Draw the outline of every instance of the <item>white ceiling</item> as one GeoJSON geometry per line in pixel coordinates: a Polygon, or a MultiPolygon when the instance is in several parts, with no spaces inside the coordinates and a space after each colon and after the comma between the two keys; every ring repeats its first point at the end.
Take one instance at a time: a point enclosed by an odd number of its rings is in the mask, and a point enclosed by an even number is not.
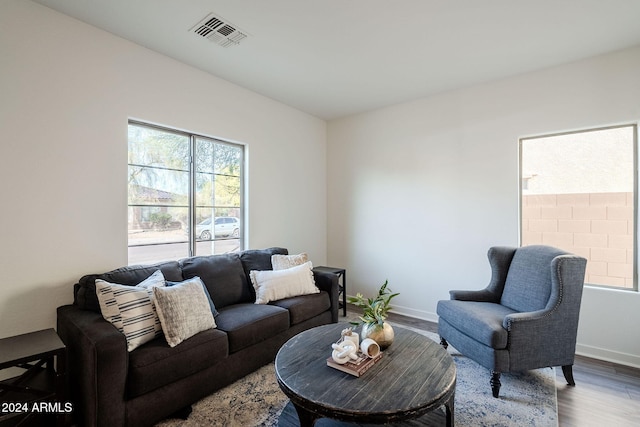
{"type": "Polygon", "coordinates": [[[640,44],[640,0],[278,0],[33,0],[49,7],[229,81],[324,119],[332,119],[479,83],[503,78],[640,44]],[[249,37],[236,46],[225,49],[188,31],[211,11],[248,33],[249,37]]]}

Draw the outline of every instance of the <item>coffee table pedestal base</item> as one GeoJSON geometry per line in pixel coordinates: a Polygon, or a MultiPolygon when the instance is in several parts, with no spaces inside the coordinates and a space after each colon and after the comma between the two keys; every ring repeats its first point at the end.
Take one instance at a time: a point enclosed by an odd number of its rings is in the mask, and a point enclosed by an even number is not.
{"type": "MultiPolygon", "coordinates": [[[[327,419],[290,402],[285,408],[282,413],[277,427],[314,427],[317,421],[324,418],[327,421],[322,426],[330,427],[336,424],[336,426],[344,426],[348,423],[327,419]]],[[[422,425],[431,427],[439,425],[444,425],[447,427],[452,427],[455,425],[454,416],[454,394],[444,405],[445,411],[444,415],[438,411],[428,413],[417,419],[411,421],[411,426],[420,426],[422,425]]],[[[397,427],[401,427],[404,423],[394,423],[397,427]]],[[[353,425],[360,426],[369,425],[365,424],[357,423],[353,425]]]]}

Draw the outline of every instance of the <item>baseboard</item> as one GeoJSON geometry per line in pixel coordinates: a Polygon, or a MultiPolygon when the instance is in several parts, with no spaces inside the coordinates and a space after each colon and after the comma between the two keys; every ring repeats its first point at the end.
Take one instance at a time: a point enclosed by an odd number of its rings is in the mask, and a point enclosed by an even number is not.
{"type": "Polygon", "coordinates": [[[400,306],[394,304],[393,308],[390,312],[400,315],[419,319],[436,323],[438,322],[438,317],[436,313],[428,312],[429,311],[418,310],[406,307],[400,306]]]}
{"type": "MultiPolygon", "coordinates": [[[[434,313],[422,310],[418,310],[394,304],[392,304],[393,308],[390,312],[396,314],[414,318],[432,322],[437,324],[438,320],[438,317],[436,313],[434,313]]],[[[349,294],[348,297],[352,297],[349,294]]]]}
{"type": "Polygon", "coordinates": [[[576,346],[576,354],[582,356],[605,361],[636,368],[640,368],[640,356],[610,350],[578,343],[576,346]]]}

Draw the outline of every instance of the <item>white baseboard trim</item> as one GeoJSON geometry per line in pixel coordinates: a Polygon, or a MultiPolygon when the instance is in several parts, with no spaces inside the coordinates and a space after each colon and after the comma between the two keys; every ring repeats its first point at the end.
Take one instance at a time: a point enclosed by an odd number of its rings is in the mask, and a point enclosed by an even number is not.
{"type": "Polygon", "coordinates": [[[428,321],[436,323],[438,322],[438,315],[435,313],[419,310],[414,309],[406,307],[398,306],[394,304],[393,308],[390,312],[397,314],[428,321]]]}
{"type": "MultiPolygon", "coordinates": [[[[438,315],[435,313],[429,312],[422,310],[418,310],[394,304],[392,304],[393,308],[390,312],[393,313],[409,317],[415,318],[432,322],[437,323],[438,321],[438,315]]],[[[348,299],[352,295],[347,295],[348,299]]]]}
{"type": "Polygon", "coordinates": [[[605,361],[636,368],[640,368],[640,356],[615,351],[582,344],[578,343],[576,346],[576,354],[579,355],[605,361]]]}

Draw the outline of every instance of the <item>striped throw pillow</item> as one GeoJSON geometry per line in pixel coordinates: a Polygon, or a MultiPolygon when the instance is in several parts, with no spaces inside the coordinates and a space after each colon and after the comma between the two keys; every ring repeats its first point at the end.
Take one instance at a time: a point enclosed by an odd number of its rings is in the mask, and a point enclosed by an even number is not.
{"type": "Polygon", "coordinates": [[[132,350],[162,334],[162,328],[156,310],[153,298],[153,287],[165,287],[164,277],[159,280],[163,273],[159,271],[137,286],[130,286],[110,283],[100,279],[96,279],[96,287],[98,298],[104,318],[114,325],[126,337],[128,352],[132,350]]]}

